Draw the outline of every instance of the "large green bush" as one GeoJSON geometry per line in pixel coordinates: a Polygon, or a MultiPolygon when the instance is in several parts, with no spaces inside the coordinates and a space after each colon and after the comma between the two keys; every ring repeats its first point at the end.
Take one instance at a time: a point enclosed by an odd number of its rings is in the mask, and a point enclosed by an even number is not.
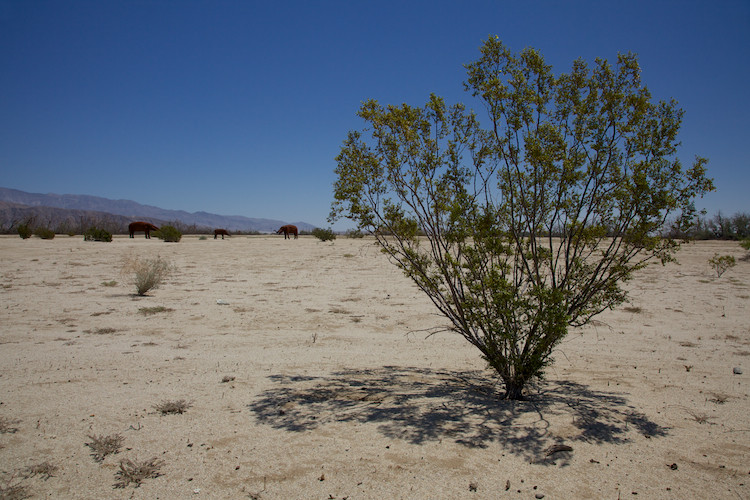
{"type": "Polygon", "coordinates": [[[336,239],[336,234],[330,228],[326,229],[318,228],[314,228],[311,234],[323,242],[331,240],[332,241],[336,239]]]}
{"type": "Polygon", "coordinates": [[[18,226],[18,232],[19,236],[23,239],[27,239],[31,237],[33,233],[32,229],[26,224],[22,224],[18,226]]]}
{"type": "Polygon", "coordinates": [[[169,225],[163,225],[159,230],[154,233],[157,238],[161,239],[166,242],[178,242],[181,240],[182,234],[176,227],[169,225]]]}

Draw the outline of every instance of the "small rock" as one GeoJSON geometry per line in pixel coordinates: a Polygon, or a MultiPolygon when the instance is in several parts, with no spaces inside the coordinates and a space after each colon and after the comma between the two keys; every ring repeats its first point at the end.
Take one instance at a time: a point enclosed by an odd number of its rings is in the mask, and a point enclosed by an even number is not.
{"type": "Polygon", "coordinates": [[[743,374],[742,368],[740,367],[734,367],[733,369],[733,373],[737,375],[739,375],[743,374]]]}
{"type": "Polygon", "coordinates": [[[678,470],[678,465],[676,463],[672,463],[670,466],[670,469],[673,470],[678,470]]]}
{"type": "Polygon", "coordinates": [[[478,488],[477,483],[473,482],[472,481],[469,485],[469,491],[476,492],[478,488]]]}
{"type": "Polygon", "coordinates": [[[544,494],[540,493],[536,493],[535,496],[536,499],[542,499],[546,496],[544,494]]]}
{"type": "Polygon", "coordinates": [[[230,303],[225,300],[221,299],[217,299],[216,303],[219,305],[230,305],[228,304],[230,303]]]}

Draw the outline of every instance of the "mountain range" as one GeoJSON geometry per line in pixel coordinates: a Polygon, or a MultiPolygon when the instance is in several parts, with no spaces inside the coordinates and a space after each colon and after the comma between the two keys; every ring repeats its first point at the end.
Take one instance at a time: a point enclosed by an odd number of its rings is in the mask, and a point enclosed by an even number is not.
{"type": "Polygon", "coordinates": [[[290,222],[272,219],[252,218],[236,215],[222,215],[205,212],[190,212],[179,210],[171,210],[149,205],[145,205],[129,200],[114,200],[101,197],[86,195],[30,193],[18,190],[0,187],[0,229],[12,230],[12,226],[29,221],[35,221],[37,225],[43,224],[52,229],[60,227],[72,227],[74,231],[80,226],[93,223],[112,232],[123,233],[129,222],[136,220],[145,220],[158,225],[168,223],[202,231],[217,228],[224,228],[230,231],[239,231],[269,233],[275,231],[282,225],[292,223],[302,231],[310,231],[316,227],[306,222],[290,222]]]}

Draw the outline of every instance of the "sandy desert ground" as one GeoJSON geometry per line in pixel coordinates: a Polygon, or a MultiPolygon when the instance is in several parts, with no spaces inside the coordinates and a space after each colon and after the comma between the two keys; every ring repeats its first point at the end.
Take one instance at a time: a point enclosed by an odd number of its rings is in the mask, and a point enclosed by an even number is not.
{"type": "Polygon", "coordinates": [[[177,245],[154,239],[118,237],[111,243],[84,242],[81,237],[57,236],[53,241],[0,236],[0,483],[4,494],[25,492],[32,498],[255,499],[578,498],[613,499],[750,498],[750,312],[750,261],[741,261],[719,279],[706,261],[716,253],[742,256],[746,253],[734,242],[701,242],[683,247],[679,265],[649,266],[630,284],[631,302],[599,316],[593,324],[571,332],[560,348],[545,380],[531,389],[529,402],[504,402],[495,398],[502,389],[471,346],[453,333],[427,334],[445,323],[425,296],[366,239],[322,243],[308,236],[289,242],[279,236],[233,237],[224,241],[187,236],[177,245]],[[140,298],[119,264],[126,255],[158,256],[172,260],[178,271],[161,287],[140,298]],[[155,459],[159,475],[115,489],[122,459],[139,465],[155,459]],[[120,435],[121,451],[96,461],[87,442],[120,435]],[[162,414],[157,407],[181,401],[190,404],[184,413],[162,414]]]}

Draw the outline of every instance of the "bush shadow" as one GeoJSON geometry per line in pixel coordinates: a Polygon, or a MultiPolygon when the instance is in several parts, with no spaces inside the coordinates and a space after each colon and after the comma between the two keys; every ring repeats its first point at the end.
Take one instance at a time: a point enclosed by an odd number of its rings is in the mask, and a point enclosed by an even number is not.
{"type": "Polygon", "coordinates": [[[556,459],[565,460],[569,455],[550,451],[556,441],[550,432],[549,417],[560,416],[572,421],[576,431],[566,441],[619,444],[629,442],[633,432],[650,437],[666,436],[667,429],[657,424],[635,408],[620,394],[592,390],[584,385],[568,381],[546,382],[535,389],[526,401],[507,401],[499,399],[503,386],[483,371],[452,371],[410,367],[387,366],[378,369],[342,370],[323,377],[272,375],[276,386],[260,393],[256,401],[248,405],[260,423],[292,432],[310,431],[333,422],[354,422],[364,424],[376,424],[382,435],[416,444],[448,439],[470,447],[486,448],[490,443],[497,443],[510,452],[539,463],[546,463],[553,452],[556,459]]]}

